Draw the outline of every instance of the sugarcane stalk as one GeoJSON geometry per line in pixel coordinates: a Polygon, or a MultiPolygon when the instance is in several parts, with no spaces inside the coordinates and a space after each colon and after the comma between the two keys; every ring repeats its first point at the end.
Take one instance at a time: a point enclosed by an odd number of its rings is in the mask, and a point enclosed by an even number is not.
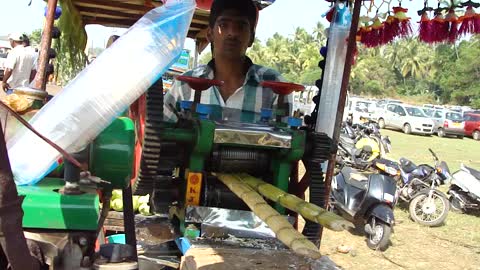
{"type": "Polygon", "coordinates": [[[307,219],[317,223],[333,231],[341,231],[353,227],[352,223],[339,216],[316,205],[305,201],[294,195],[288,193],[274,186],[259,179],[246,174],[238,174],[239,178],[260,194],[276,203],[278,203],[282,206],[288,209],[298,213],[307,219]]]}
{"type": "Polygon", "coordinates": [[[298,254],[315,259],[322,257],[317,247],[303,235],[293,228],[291,224],[265,201],[262,196],[241,180],[238,176],[218,173],[216,176],[221,181],[235,194],[244,201],[251,210],[261,219],[265,222],[276,235],[279,240],[298,254]]]}

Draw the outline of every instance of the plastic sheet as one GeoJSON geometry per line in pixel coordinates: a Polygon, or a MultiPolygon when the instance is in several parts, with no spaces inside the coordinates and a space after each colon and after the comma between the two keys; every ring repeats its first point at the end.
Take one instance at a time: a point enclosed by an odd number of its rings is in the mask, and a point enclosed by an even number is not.
{"type": "MultiPolygon", "coordinates": [[[[34,128],[70,153],[77,152],[83,148],[90,142],[151,85],[162,75],[181,53],[187,33],[195,8],[195,0],[169,0],[165,5],[155,9],[146,14],[109,48],[105,51],[64,88],[62,92],[56,96],[38,112],[30,122],[34,128]]],[[[18,185],[33,184],[39,181],[47,174],[57,166],[57,161],[60,156],[56,150],[31,133],[23,129],[16,134],[7,144],[10,159],[15,180],[18,185]]]]}
{"type": "Polygon", "coordinates": [[[337,12],[329,30],[328,41],[328,49],[321,95],[316,128],[319,131],[325,133],[332,138],[335,124],[336,112],[337,112],[340,93],[343,74],[346,60],[347,42],[350,29],[351,17],[347,7],[342,4],[336,3],[337,12]]]}

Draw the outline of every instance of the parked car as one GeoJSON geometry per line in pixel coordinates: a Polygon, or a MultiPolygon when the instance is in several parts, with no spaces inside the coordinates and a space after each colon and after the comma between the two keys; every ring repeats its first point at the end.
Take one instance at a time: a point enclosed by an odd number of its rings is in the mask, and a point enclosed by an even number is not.
{"type": "Polygon", "coordinates": [[[401,104],[394,104],[390,103],[392,104],[387,104],[385,112],[378,119],[379,126],[382,128],[388,127],[403,130],[404,133],[409,134],[411,133],[427,135],[431,135],[433,131],[434,123],[432,119],[428,118],[420,108],[413,106],[401,104]]]}
{"type": "Polygon", "coordinates": [[[465,136],[473,137],[473,139],[478,140],[480,140],[480,114],[467,113],[464,118],[465,122],[464,127],[464,132],[465,136]]]}
{"type": "Polygon", "coordinates": [[[452,136],[456,136],[461,139],[465,136],[464,129],[465,122],[463,117],[461,113],[453,111],[443,110],[436,110],[434,113],[432,118],[435,122],[434,131],[439,137],[452,136]]]}
{"type": "Polygon", "coordinates": [[[432,108],[428,107],[422,107],[421,109],[427,117],[431,117],[429,118],[433,117],[434,110],[432,106],[432,108]]]}
{"type": "Polygon", "coordinates": [[[354,97],[349,97],[346,104],[344,116],[347,117],[351,117],[352,124],[360,124],[372,119],[372,115],[374,114],[376,105],[375,106],[375,102],[366,99],[354,97]]]}

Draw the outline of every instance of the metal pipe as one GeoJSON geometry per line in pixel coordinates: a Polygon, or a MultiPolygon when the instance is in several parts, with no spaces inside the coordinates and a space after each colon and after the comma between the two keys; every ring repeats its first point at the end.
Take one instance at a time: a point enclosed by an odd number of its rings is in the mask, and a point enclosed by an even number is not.
{"type": "Polygon", "coordinates": [[[41,47],[38,60],[38,69],[35,78],[34,88],[41,90],[46,91],[47,78],[46,77],[46,69],[49,61],[48,54],[48,50],[50,49],[52,40],[52,31],[54,23],[55,17],[55,11],[57,4],[57,0],[47,0],[47,10],[46,19],[42,35],[41,43],[41,47]]]}
{"type": "Polygon", "coordinates": [[[132,260],[138,261],[137,252],[136,244],[137,246],[135,227],[134,213],[133,204],[132,192],[131,185],[127,185],[129,186],[122,190],[123,208],[124,230],[125,232],[126,244],[130,245],[133,249],[134,254],[132,260]]]}
{"type": "Polygon", "coordinates": [[[29,270],[40,269],[40,263],[31,256],[22,227],[23,211],[21,207],[24,197],[18,196],[11,169],[3,131],[0,127],[0,231],[5,241],[3,247],[4,251],[13,270],[29,270]]]}
{"type": "MultiPolygon", "coordinates": [[[[355,0],[351,26],[349,36],[347,47],[346,57],[346,61],[342,78],[342,80],[339,101],[337,108],[337,112],[336,116],[333,137],[332,137],[334,145],[338,145],[338,143],[343,115],[347,94],[347,87],[348,87],[353,60],[354,52],[356,44],[356,36],[358,27],[360,11],[361,7],[361,0],[355,0]]],[[[329,199],[329,195],[331,187],[331,181],[333,177],[336,157],[336,153],[333,153],[330,157],[328,161],[328,165],[325,179],[326,195],[325,201],[326,203],[325,207],[327,207],[329,199]]]]}

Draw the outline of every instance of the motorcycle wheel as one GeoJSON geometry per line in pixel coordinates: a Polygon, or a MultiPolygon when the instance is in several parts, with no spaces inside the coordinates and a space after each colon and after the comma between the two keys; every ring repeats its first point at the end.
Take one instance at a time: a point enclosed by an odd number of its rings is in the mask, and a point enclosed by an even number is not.
{"type": "Polygon", "coordinates": [[[367,235],[367,245],[370,249],[384,251],[388,248],[389,242],[390,237],[392,229],[390,225],[385,223],[382,221],[373,217],[372,217],[369,222],[370,226],[371,226],[374,233],[370,235],[367,235]]]}
{"type": "Polygon", "coordinates": [[[449,202],[447,198],[444,194],[437,191],[434,192],[431,199],[428,196],[428,191],[417,193],[409,203],[409,209],[410,217],[416,222],[422,225],[427,226],[433,227],[441,225],[447,217],[450,206],[449,202]]]}
{"type": "Polygon", "coordinates": [[[464,212],[465,214],[465,209],[463,208],[461,203],[458,199],[453,196],[452,195],[449,199],[450,205],[450,209],[454,212],[463,214],[464,212]]]}

